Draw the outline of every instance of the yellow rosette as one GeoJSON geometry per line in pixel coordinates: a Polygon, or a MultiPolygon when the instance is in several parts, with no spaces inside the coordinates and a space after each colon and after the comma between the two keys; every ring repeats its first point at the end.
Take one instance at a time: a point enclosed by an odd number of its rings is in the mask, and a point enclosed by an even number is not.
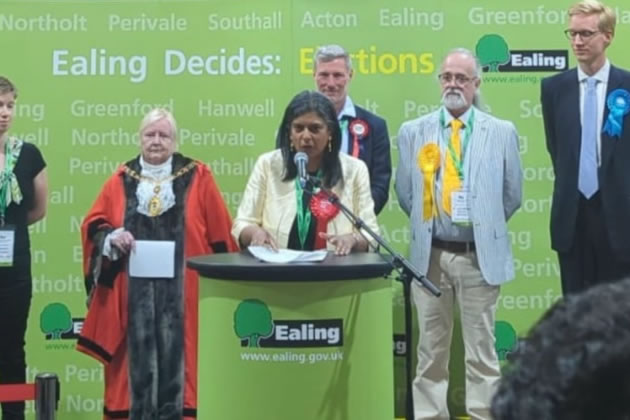
{"type": "Polygon", "coordinates": [[[440,149],[436,143],[428,143],[423,146],[418,154],[418,166],[423,174],[424,183],[423,190],[423,220],[428,220],[437,215],[437,210],[434,197],[434,191],[435,175],[440,165],[440,149]]]}

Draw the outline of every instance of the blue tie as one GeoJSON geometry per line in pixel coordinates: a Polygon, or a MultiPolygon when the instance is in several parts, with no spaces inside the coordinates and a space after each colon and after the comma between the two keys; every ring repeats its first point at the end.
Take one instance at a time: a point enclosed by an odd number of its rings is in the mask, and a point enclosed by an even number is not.
{"type": "Polygon", "coordinates": [[[578,189],[588,200],[598,191],[598,173],[597,150],[597,100],[596,85],[598,80],[591,77],[586,78],[586,87],[584,97],[584,101],[580,155],[578,185],[578,189]]]}

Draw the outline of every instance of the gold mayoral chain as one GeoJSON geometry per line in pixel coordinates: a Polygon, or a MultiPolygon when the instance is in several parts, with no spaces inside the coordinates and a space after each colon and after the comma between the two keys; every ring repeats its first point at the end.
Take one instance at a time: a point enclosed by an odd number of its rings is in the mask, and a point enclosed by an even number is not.
{"type": "Polygon", "coordinates": [[[138,174],[137,172],[127,166],[124,167],[124,172],[133,178],[139,181],[146,181],[153,185],[153,195],[149,202],[148,208],[149,214],[152,217],[159,215],[162,209],[162,201],[159,196],[161,189],[161,184],[172,181],[190,171],[197,164],[194,161],[181,168],[175,173],[158,180],[138,174]]]}

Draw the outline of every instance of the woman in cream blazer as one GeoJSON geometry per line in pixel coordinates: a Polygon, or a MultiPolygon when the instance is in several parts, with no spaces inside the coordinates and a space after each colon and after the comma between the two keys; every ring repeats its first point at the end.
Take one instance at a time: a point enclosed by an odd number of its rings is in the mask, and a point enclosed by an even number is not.
{"type": "Polygon", "coordinates": [[[337,195],[340,201],[365,222],[368,227],[379,232],[370,191],[368,170],[364,163],[358,159],[340,153],[341,133],[333,105],[326,97],[317,92],[305,91],[294,97],[287,107],[279,130],[280,148],[259,157],[250,176],[232,228],[232,234],[244,248],[250,245],[265,245],[274,248],[286,248],[312,250],[325,247],[342,256],[354,251],[368,251],[369,243],[361,233],[356,230],[348,219],[318,194],[312,195],[303,189],[298,180],[294,157],[297,152],[304,152],[308,157],[307,170],[311,176],[319,178],[323,187],[337,195]]]}

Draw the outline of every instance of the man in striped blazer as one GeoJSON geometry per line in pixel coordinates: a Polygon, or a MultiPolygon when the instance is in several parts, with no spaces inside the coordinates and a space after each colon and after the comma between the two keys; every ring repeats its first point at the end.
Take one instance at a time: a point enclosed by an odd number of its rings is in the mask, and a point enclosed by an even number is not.
{"type": "Polygon", "coordinates": [[[434,112],[403,124],[398,135],[399,160],[395,185],[399,203],[410,218],[412,237],[410,248],[411,262],[443,291],[442,297],[435,298],[414,281],[411,294],[417,309],[420,331],[417,371],[413,389],[415,419],[448,419],[447,397],[449,357],[455,304],[459,307],[465,348],[466,370],[466,408],[472,419],[489,419],[490,400],[500,378],[499,364],[495,349],[494,329],[496,305],[500,285],[514,278],[513,257],[506,223],[521,205],[522,173],[516,129],[512,123],[492,116],[478,109],[481,65],[469,50],[457,49],[450,52],[442,63],[439,77],[442,93],[442,107],[434,112]]]}

